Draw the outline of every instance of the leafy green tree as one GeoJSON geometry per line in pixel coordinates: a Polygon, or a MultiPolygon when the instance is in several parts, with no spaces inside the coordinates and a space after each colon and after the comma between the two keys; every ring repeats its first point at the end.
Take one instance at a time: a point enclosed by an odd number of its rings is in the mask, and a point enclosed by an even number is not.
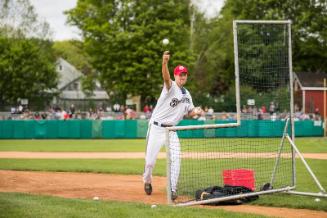
{"type": "Polygon", "coordinates": [[[38,19],[33,7],[28,0],[5,0],[0,2],[0,91],[0,105],[16,105],[18,98],[28,98],[30,105],[43,104],[52,97],[50,90],[56,88],[57,82],[57,75],[55,69],[55,59],[52,48],[52,44],[49,40],[51,33],[47,23],[38,19]]]}
{"type": "Polygon", "coordinates": [[[194,72],[196,79],[196,90],[202,90],[205,95],[209,95],[213,97],[217,97],[223,95],[229,87],[231,82],[234,78],[233,47],[232,24],[219,18],[209,20],[204,18],[200,13],[195,19],[194,30],[194,52],[197,57],[194,66],[194,72]]]}
{"type": "Polygon", "coordinates": [[[39,40],[35,39],[26,39],[8,38],[0,35],[0,78],[1,76],[0,85],[0,102],[3,104],[16,104],[19,98],[28,98],[31,105],[40,98],[50,97],[46,91],[56,87],[57,83],[57,76],[54,63],[55,61],[54,57],[51,53],[51,45],[49,41],[47,45],[42,41],[42,48],[39,44],[39,40]]]}
{"type": "MultiPolygon", "coordinates": [[[[295,72],[302,71],[320,71],[327,72],[327,53],[325,52],[327,48],[327,4],[326,0],[319,0],[315,1],[305,0],[303,1],[289,0],[284,1],[280,0],[261,1],[255,0],[226,0],[225,4],[220,13],[220,15],[210,20],[205,20],[200,16],[195,18],[194,41],[194,52],[197,56],[194,66],[194,70],[196,75],[196,85],[198,90],[203,90],[204,93],[199,93],[203,98],[209,93],[212,99],[225,95],[225,104],[229,104],[228,96],[234,98],[232,93],[234,80],[234,64],[232,22],[237,19],[260,20],[292,20],[293,69],[295,72]]],[[[234,102],[230,102],[233,108],[234,102]]]]}
{"type": "Polygon", "coordinates": [[[264,1],[256,1],[252,0],[246,1],[227,1],[224,9],[225,13],[231,13],[235,18],[240,19],[286,20],[288,19],[292,20],[293,59],[294,71],[327,71],[327,64],[326,59],[327,55],[325,51],[327,47],[327,25],[327,2],[323,0],[312,1],[308,0],[301,1],[291,0],[284,1],[280,0],[264,1]]]}
{"type": "Polygon", "coordinates": [[[190,67],[193,62],[193,56],[190,47],[190,37],[189,0],[149,0],[139,1],[133,0],[115,1],[79,0],[76,7],[68,12],[70,23],[81,29],[84,40],[86,50],[91,57],[92,64],[99,73],[99,78],[102,85],[110,95],[120,96],[124,99],[129,94],[142,96],[142,100],[148,97],[152,98],[158,95],[160,86],[162,86],[161,69],[161,58],[164,50],[170,50],[172,55],[170,65],[171,71],[176,64],[184,64],[190,67]],[[168,38],[170,41],[169,45],[165,47],[162,43],[162,38],[168,38]]]}
{"type": "Polygon", "coordinates": [[[53,48],[55,52],[56,57],[61,57],[63,58],[73,65],[79,70],[85,74],[88,74],[92,68],[91,64],[90,63],[90,57],[84,50],[83,46],[84,46],[82,41],[74,40],[65,40],[63,41],[55,41],[53,44],[53,48]]]}

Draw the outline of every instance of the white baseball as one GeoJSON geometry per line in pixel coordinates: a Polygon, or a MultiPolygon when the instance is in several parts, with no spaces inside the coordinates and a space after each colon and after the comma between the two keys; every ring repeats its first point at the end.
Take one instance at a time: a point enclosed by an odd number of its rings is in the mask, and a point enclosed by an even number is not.
{"type": "Polygon", "coordinates": [[[151,208],[156,208],[158,206],[154,204],[155,205],[151,205],[151,208]]]}
{"type": "Polygon", "coordinates": [[[320,198],[315,198],[315,202],[320,202],[320,198]]]}
{"type": "Polygon", "coordinates": [[[93,196],[93,200],[97,200],[95,201],[99,200],[99,197],[95,196],[94,198],[93,196]]]}
{"type": "Polygon", "coordinates": [[[162,43],[165,45],[169,44],[169,40],[166,38],[162,40],[162,43]]]}

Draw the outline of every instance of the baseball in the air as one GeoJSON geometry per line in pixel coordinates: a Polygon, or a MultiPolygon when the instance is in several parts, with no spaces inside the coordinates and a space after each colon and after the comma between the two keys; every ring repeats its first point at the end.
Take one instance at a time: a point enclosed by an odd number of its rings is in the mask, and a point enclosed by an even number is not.
{"type": "Polygon", "coordinates": [[[315,198],[315,202],[320,202],[320,198],[315,198]]]}
{"type": "Polygon", "coordinates": [[[163,45],[165,45],[169,44],[169,40],[166,38],[162,40],[163,45]]]}
{"type": "Polygon", "coordinates": [[[154,204],[150,206],[152,207],[150,208],[156,208],[158,206],[154,204]]]}
{"type": "Polygon", "coordinates": [[[97,200],[95,201],[99,200],[99,197],[95,196],[94,198],[93,196],[93,200],[97,200]]]}

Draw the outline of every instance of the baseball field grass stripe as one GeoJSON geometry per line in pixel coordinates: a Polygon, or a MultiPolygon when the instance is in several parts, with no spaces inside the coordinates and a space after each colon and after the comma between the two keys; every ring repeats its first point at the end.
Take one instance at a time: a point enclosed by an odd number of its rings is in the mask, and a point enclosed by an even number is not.
{"type": "Polygon", "coordinates": [[[123,218],[127,217],[134,218],[139,217],[148,218],[153,217],[160,218],[167,217],[190,218],[194,218],[198,217],[205,218],[213,217],[236,218],[260,218],[265,216],[228,212],[221,210],[216,210],[200,208],[175,208],[161,205],[155,208],[151,208],[149,205],[138,203],[129,203],[109,201],[96,201],[90,200],[68,199],[56,197],[41,196],[13,193],[0,193],[0,218],[29,217],[40,217],[55,218],[59,217],[63,218],[68,217],[82,217],[103,218],[108,217],[123,218]]]}
{"type": "MultiPolygon", "coordinates": [[[[145,147],[146,143],[145,139],[132,139],[128,140],[120,139],[114,140],[0,140],[0,151],[20,151],[61,152],[129,152],[144,152],[145,147]]],[[[296,138],[296,143],[299,149],[303,153],[327,153],[327,140],[322,137],[312,137],[308,138],[296,138]]],[[[253,138],[251,139],[242,138],[244,144],[247,141],[253,140],[253,138]]],[[[263,142],[267,138],[257,138],[258,141],[262,140],[263,142]]],[[[234,140],[236,139],[225,139],[223,140],[234,140]]]]}

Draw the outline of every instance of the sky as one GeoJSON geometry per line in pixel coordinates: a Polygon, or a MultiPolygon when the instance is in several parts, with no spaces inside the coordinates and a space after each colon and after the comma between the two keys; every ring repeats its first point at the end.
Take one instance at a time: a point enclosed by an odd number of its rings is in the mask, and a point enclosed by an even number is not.
{"type": "MultiPolygon", "coordinates": [[[[45,19],[50,25],[53,32],[53,36],[54,40],[80,39],[79,30],[75,27],[66,24],[66,16],[62,13],[65,11],[75,7],[78,0],[29,0],[34,7],[37,13],[41,19],[45,19]]],[[[224,0],[192,0],[194,4],[198,6],[199,9],[205,13],[207,17],[212,17],[218,13],[223,5],[224,0]]]]}

